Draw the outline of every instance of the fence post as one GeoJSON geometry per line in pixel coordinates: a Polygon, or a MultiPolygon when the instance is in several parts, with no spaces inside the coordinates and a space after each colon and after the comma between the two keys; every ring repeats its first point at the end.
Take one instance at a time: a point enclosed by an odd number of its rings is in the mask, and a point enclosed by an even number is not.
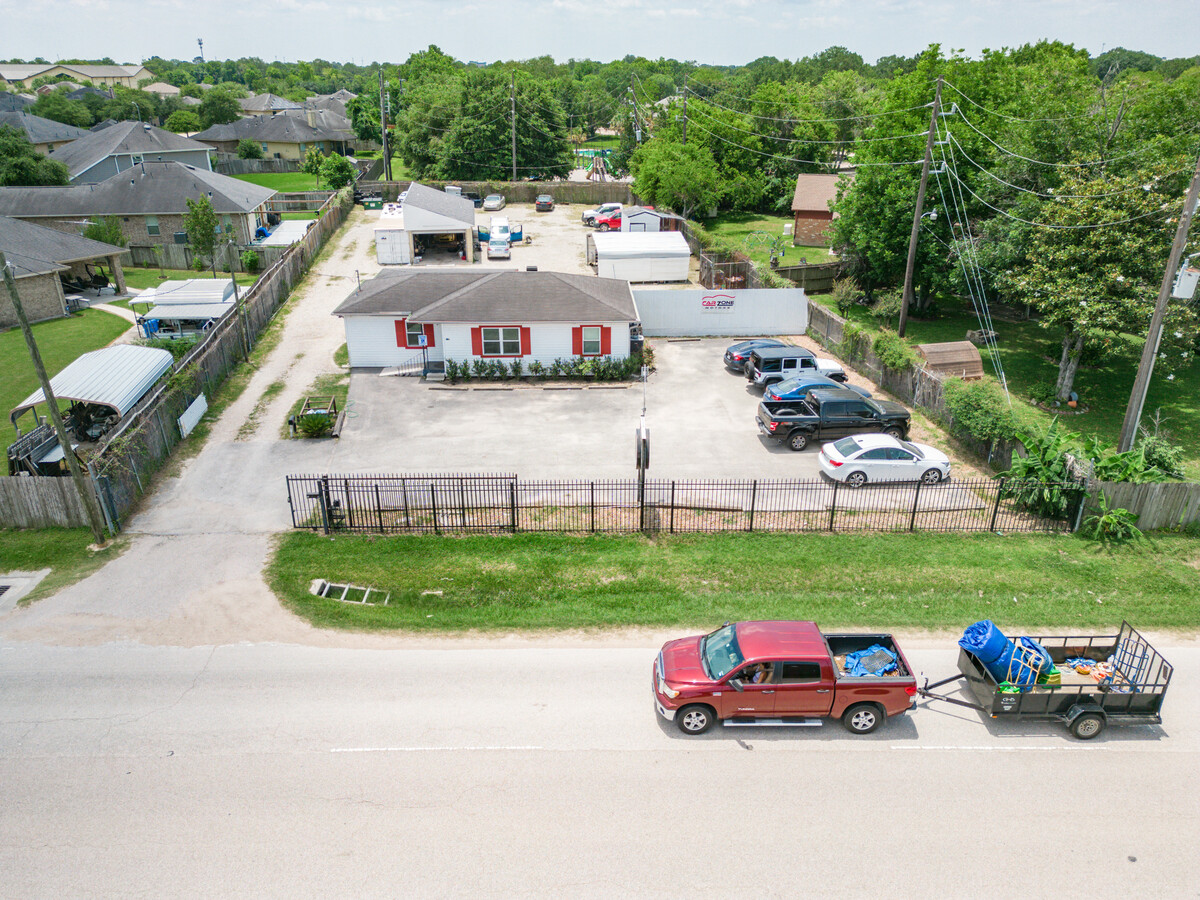
{"type": "Polygon", "coordinates": [[[516,533],[518,529],[518,515],[517,502],[516,479],[509,482],[510,494],[511,527],[512,533],[516,533]]]}
{"type": "Polygon", "coordinates": [[[829,529],[832,533],[835,529],[836,499],[840,482],[834,480],[833,485],[833,493],[830,505],[830,512],[829,529]]]}
{"type": "Polygon", "coordinates": [[[436,486],[434,482],[430,482],[429,489],[430,487],[431,506],[434,532],[440,534],[437,515],[436,494],[436,486]]]}
{"type": "Polygon", "coordinates": [[[374,491],[378,524],[379,530],[381,534],[385,532],[385,528],[383,519],[381,497],[378,481],[374,485],[374,491]]]}
{"type": "Polygon", "coordinates": [[[347,524],[352,531],[355,526],[352,497],[349,479],[347,478],[343,480],[343,485],[346,501],[346,508],[347,524]]]}
{"type": "MultiPolygon", "coordinates": [[[[1076,482],[1076,486],[1077,506],[1072,529],[1072,533],[1078,532],[1080,527],[1088,496],[1088,492],[1083,484],[1076,482]]],[[[1097,490],[1103,490],[1098,487],[1097,490]]]]}
{"type": "Polygon", "coordinates": [[[916,488],[914,494],[914,502],[910,520],[910,532],[915,531],[915,523],[918,507],[920,494],[922,486],[922,481],[918,480],[916,484],[916,488]]]}
{"type": "Polygon", "coordinates": [[[318,497],[321,511],[323,530],[324,535],[329,535],[331,530],[328,503],[328,477],[322,477],[318,484],[318,497]]]}
{"type": "Polygon", "coordinates": [[[465,500],[465,489],[464,478],[460,475],[459,480],[460,510],[460,517],[463,529],[467,528],[467,522],[465,500]]]}
{"type": "Polygon", "coordinates": [[[753,532],[755,508],[756,504],[757,483],[757,479],[752,480],[748,528],[749,532],[753,532]]]}
{"type": "Polygon", "coordinates": [[[405,520],[405,527],[411,529],[412,525],[407,495],[407,478],[401,478],[401,486],[402,498],[405,520]]]}
{"type": "Polygon", "coordinates": [[[674,534],[675,500],[675,481],[671,480],[670,499],[669,533],[674,534]]]}
{"type": "Polygon", "coordinates": [[[994,532],[998,514],[998,511],[1006,480],[1002,477],[999,482],[996,495],[996,499],[994,505],[988,530],[994,532]]]}
{"type": "Polygon", "coordinates": [[[592,480],[589,484],[590,489],[589,493],[590,497],[590,518],[591,530],[594,534],[596,530],[596,518],[595,495],[595,484],[592,480]]]}

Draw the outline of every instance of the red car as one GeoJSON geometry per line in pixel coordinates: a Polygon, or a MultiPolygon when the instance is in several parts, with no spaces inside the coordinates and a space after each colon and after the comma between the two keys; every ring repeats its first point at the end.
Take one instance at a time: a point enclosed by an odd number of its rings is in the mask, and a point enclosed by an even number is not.
{"type": "Polygon", "coordinates": [[[612,231],[621,231],[621,209],[614,212],[597,218],[596,223],[597,230],[603,232],[612,231]]]}
{"type": "Polygon", "coordinates": [[[867,734],[886,718],[902,714],[914,706],[918,687],[909,664],[889,634],[851,634],[823,635],[813,622],[768,621],[727,624],[707,635],[677,639],[664,645],[653,666],[652,685],[657,713],[690,735],[705,732],[718,720],[728,725],[821,725],[826,718],[837,718],[854,734],[867,734]]]}

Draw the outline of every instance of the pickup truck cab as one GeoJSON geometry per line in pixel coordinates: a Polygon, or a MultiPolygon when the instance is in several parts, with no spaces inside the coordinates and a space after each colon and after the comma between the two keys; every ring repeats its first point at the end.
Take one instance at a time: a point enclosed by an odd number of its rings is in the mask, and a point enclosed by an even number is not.
{"type": "Polygon", "coordinates": [[[687,735],[700,734],[719,721],[727,725],[821,725],[827,719],[838,719],[855,735],[873,732],[884,719],[905,713],[914,706],[918,687],[910,666],[892,637],[886,634],[822,634],[813,622],[768,621],[727,624],[709,634],[666,642],[654,663],[652,677],[655,707],[660,717],[673,722],[687,735]],[[858,668],[846,660],[858,655],[858,668]]]}
{"type": "Polygon", "coordinates": [[[761,434],[787,443],[793,451],[802,451],[815,441],[826,441],[863,433],[881,433],[900,439],[907,439],[911,417],[910,412],[897,402],[864,398],[860,394],[845,388],[811,390],[803,400],[762,401],[754,420],[761,434]]]}
{"type": "Polygon", "coordinates": [[[597,230],[602,232],[613,231],[620,231],[622,227],[622,210],[617,210],[609,214],[597,217],[595,223],[597,230]]]}

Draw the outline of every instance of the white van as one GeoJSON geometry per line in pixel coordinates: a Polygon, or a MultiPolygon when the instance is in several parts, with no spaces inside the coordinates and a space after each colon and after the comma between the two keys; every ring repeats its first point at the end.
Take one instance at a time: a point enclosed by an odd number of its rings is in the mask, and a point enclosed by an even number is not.
{"type": "Polygon", "coordinates": [[[489,237],[489,242],[501,238],[507,242],[511,242],[511,235],[508,217],[503,216],[495,216],[490,218],[489,237]]]}

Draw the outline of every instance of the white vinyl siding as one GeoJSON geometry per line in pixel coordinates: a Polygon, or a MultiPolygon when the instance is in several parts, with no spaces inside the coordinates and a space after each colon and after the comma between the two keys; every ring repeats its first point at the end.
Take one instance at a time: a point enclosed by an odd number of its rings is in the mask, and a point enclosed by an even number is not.
{"type": "MultiPolygon", "coordinates": [[[[572,330],[579,323],[530,323],[530,353],[522,357],[527,366],[535,360],[548,367],[556,359],[569,359],[574,357],[572,346],[572,330]]],[[[439,359],[452,359],[458,362],[478,359],[472,352],[471,334],[472,324],[439,324],[436,336],[439,359]]],[[[611,329],[611,357],[618,359],[629,356],[629,322],[600,322],[611,329]]]]}

